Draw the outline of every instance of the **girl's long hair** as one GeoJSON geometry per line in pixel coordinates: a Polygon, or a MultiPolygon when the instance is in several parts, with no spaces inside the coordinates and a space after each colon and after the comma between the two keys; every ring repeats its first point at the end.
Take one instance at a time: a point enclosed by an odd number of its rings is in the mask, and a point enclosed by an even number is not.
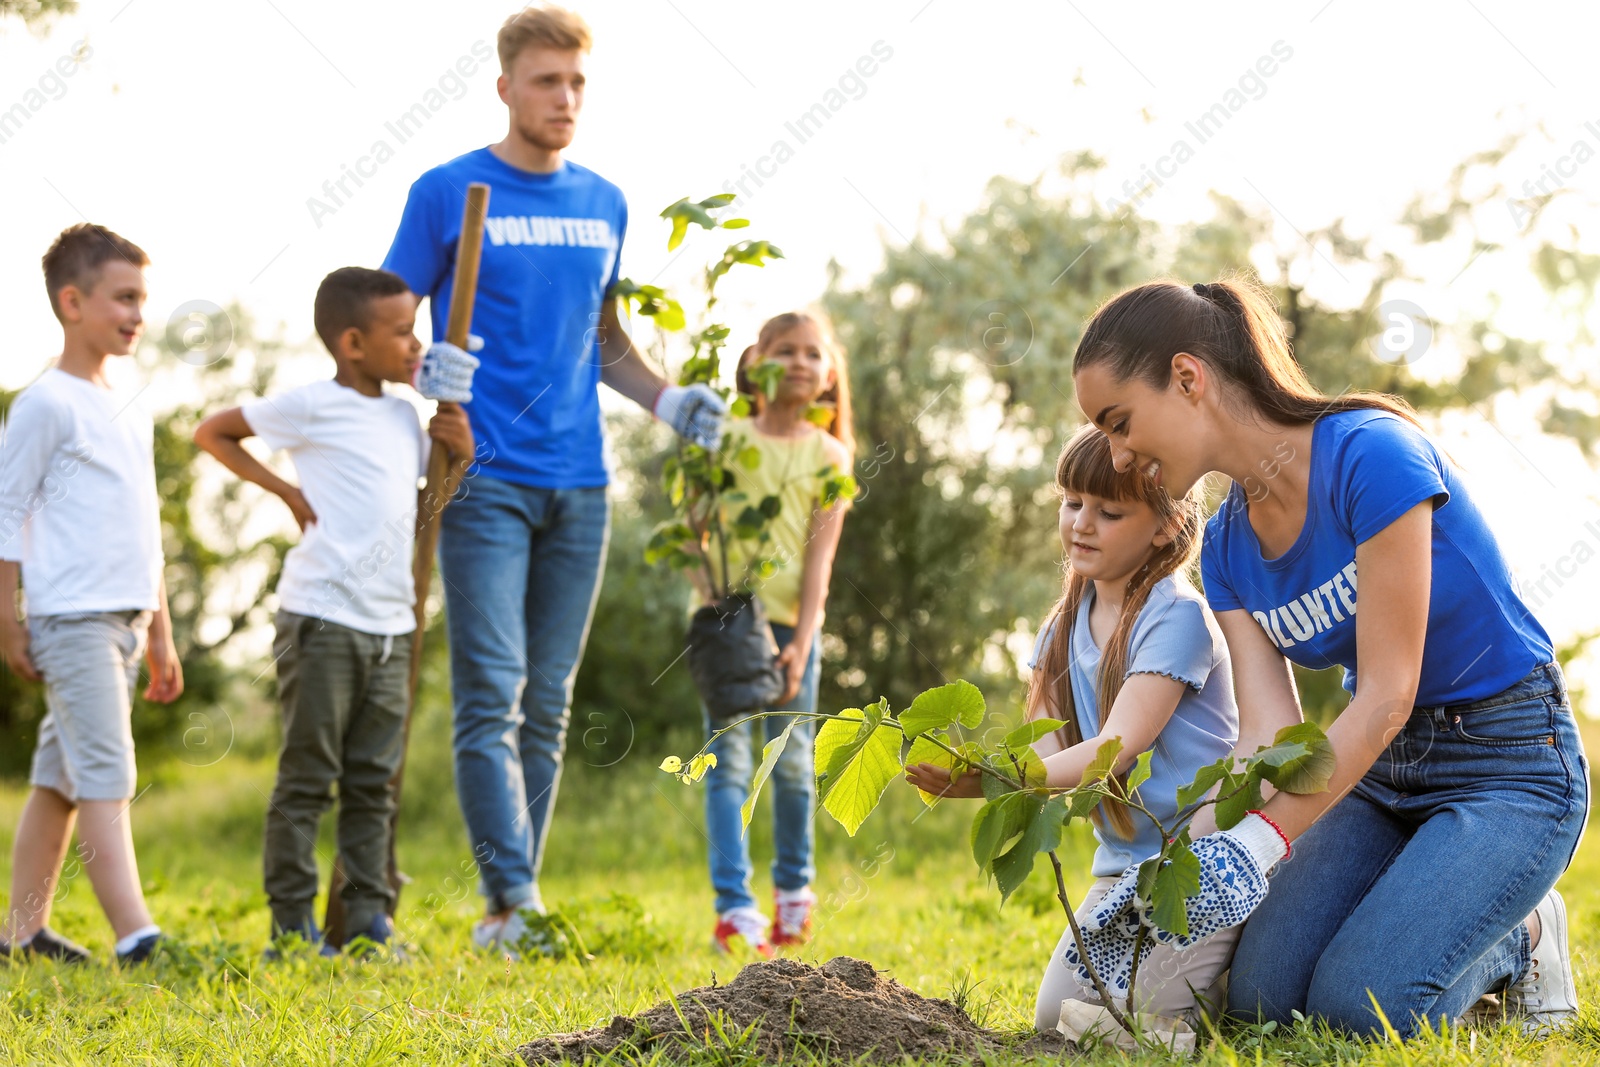
{"type": "MultiPolygon", "coordinates": [[[[1108,438],[1091,424],[1080,429],[1064,446],[1057,464],[1056,482],[1062,493],[1081,493],[1112,500],[1143,503],[1156,514],[1162,531],[1172,535],[1168,544],[1153,548],[1145,562],[1128,580],[1122,611],[1102,653],[1096,689],[1102,724],[1109,713],[1124,683],[1134,625],[1154,586],[1166,577],[1190,567],[1198,554],[1202,522],[1200,502],[1189,495],[1176,501],[1140,470],[1116,471],[1108,438]]],[[[1084,741],[1077,717],[1071,682],[1073,627],[1091,581],[1066,564],[1063,594],[1046,622],[1054,631],[1033,672],[1027,702],[1028,718],[1053,717],[1066,721],[1060,731],[1068,747],[1084,741]]],[[[1092,816],[1102,828],[1106,818],[1119,837],[1130,839],[1135,831],[1131,809],[1120,803],[1102,802],[1092,816]]],[[[1126,777],[1115,779],[1122,786],[1126,777]]]]}
{"type": "Polygon", "coordinates": [[[1389,412],[1421,427],[1413,407],[1402,398],[1377,392],[1356,392],[1335,397],[1324,396],[1311,383],[1293,355],[1286,328],[1269,293],[1256,281],[1240,276],[1192,286],[1165,279],[1127,289],[1101,306],[1092,316],[1078,344],[1073,363],[1073,373],[1092,365],[1107,365],[1118,382],[1136,378],[1156,389],[1165,389],[1170,382],[1172,357],[1181,351],[1197,356],[1239,391],[1252,412],[1282,426],[1304,425],[1327,413],[1375,409],[1389,412]]]}
{"type": "Polygon", "coordinates": [[[740,356],[736,370],[736,387],[739,393],[749,398],[753,412],[760,414],[765,405],[765,395],[747,378],[746,371],[783,334],[805,322],[814,325],[821,337],[823,350],[829,357],[834,373],[835,384],[818,399],[817,404],[831,410],[830,423],[824,428],[843,444],[851,455],[856,454],[846,352],[836,339],[831,322],[822,311],[795,311],[780,314],[769,319],[761,326],[756,343],[746,348],[740,356]]]}

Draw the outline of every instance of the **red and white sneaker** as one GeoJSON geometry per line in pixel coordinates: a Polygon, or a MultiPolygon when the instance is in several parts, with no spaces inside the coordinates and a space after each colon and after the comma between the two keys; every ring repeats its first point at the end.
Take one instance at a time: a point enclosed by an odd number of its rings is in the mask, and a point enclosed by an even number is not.
{"type": "Polygon", "coordinates": [[[743,941],[748,948],[765,959],[773,958],[774,950],[767,934],[768,920],[756,907],[738,907],[719,915],[713,938],[713,947],[724,954],[733,954],[737,951],[733,943],[736,939],[743,941]]]}
{"type": "Polygon", "coordinates": [[[783,947],[803,944],[810,939],[812,924],[812,912],[817,900],[816,896],[809,886],[796,890],[775,889],[775,917],[772,925],[771,940],[776,947],[783,947]]]}

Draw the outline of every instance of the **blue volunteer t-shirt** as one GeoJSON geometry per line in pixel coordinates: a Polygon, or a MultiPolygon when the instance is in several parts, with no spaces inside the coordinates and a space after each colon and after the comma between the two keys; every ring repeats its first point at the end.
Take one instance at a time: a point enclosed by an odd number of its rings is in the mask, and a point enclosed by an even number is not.
{"type": "MultiPolygon", "coordinates": [[[[1298,539],[1282,556],[1266,560],[1246,512],[1246,498],[1237,483],[1207,525],[1201,557],[1205,594],[1214,612],[1247,609],[1288,660],[1312,669],[1344,666],[1344,687],[1353,694],[1357,683],[1357,547],[1421,502],[1433,501],[1431,583],[1428,619],[1416,704],[1426,707],[1476,701],[1499,693],[1554,656],[1550,638],[1522,601],[1501,548],[1455,468],[1427,436],[1403,418],[1378,409],[1325,414],[1314,423],[1307,514],[1298,539]]],[[[1368,589],[1368,596],[1382,596],[1382,589],[1368,589]]]]}
{"type": "Polygon", "coordinates": [[[414,293],[430,297],[434,338],[444,338],[452,291],[455,253],[468,184],[477,180],[491,186],[471,331],[485,340],[467,411],[477,438],[480,461],[486,474],[518,484],[555,489],[605,486],[608,481],[598,395],[601,366],[597,339],[603,295],[618,281],[620,253],[628,216],[622,191],[590,170],[566,161],[552,174],[537,174],[511,167],[485,148],[462,155],[423,174],[411,188],[397,234],[382,267],[402,277],[414,293]]]}
{"type": "MultiPolygon", "coordinates": [[[[1238,736],[1239,720],[1226,644],[1199,592],[1169,576],[1154,585],[1131,633],[1125,678],[1140,673],[1160,674],[1182,682],[1186,687],[1176,708],[1152,747],[1151,776],[1137,791],[1144,805],[1167,825],[1177,816],[1176,790],[1190,783],[1199,769],[1231,753],[1238,736]]],[[[1103,715],[1097,700],[1102,651],[1095,645],[1088,619],[1095,597],[1092,585],[1080,606],[1071,630],[1070,679],[1079,731],[1085,739],[1099,736],[1103,715]]],[[[1131,840],[1118,836],[1110,825],[1094,828],[1099,844],[1092,865],[1093,876],[1114,876],[1160,852],[1161,834],[1141,813],[1133,812],[1135,835],[1131,840]]],[[[1040,632],[1028,667],[1035,669],[1055,631],[1054,623],[1040,632]]]]}

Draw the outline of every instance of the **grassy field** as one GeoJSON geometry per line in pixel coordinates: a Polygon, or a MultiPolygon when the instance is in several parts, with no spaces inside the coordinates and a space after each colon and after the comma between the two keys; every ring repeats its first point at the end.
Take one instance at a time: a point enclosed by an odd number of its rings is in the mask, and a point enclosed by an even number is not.
{"type": "MultiPolygon", "coordinates": [[[[259,869],[261,819],[272,776],[271,762],[233,754],[207,769],[174,766],[159,774],[132,810],[146,890],[156,918],[178,942],[173,952],[148,968],[0,966],[0,1064],[505,1063],[522,1042],[639,1011],[672,991],[731,978],[739,965],[708,948],[712,914],[698,788],[685,788],[653,768],[671,746],[645,745],[604,769],[573,752],[546,863],[545,899],[570,913],[595,957],[591,962],[537,960],[510,965],[471,952],[466,937],[479,906],[449,775],[446,737],[437,723],[413,739],[414,767],[408,787],[401,865],[414,877],[399,910],[403,937],[415,947],[409,964],[299,959],[268,965],[260,959],[268,922],[259,869]]],[[[980,883],[965,847],[969,810],[949,804],[924,816],[910,789],[893,788],[883,810],[852,840],[826,817],[819,824],[819,892],[825,897],[817,936],[800,957],[819,962],[838,954],[864,958],[924,996],[954,996],[985,1026],[1022,1031],[1030,1025],[1036,978],[1060,931],[1060,918],[1044,864],[1001,915],[994,892],[980,883]]],[[[1546,1042],[1528,1041],[1503,1029],[1463,1032],[1398,1044],[1352,1042],[1307,1027],[1291,1033],[1228,1032],[1200,1057],[1204,1063],[1600,1063],[1600,1014],[1590,1009],[1569,1036],[1546,1042]]],[[[1571,909],[1580,990],[1592,999],[1598,976],[1591,964],[1600,943],[1600,845],[1589,839],[1562,885],[1571,909]]],[[[82,873],[75,874],[55,912],[54,926],[109,959],[111,937],[82,873]]],[[[25,792],[19,783],[0,788],[0,882],[9,886],[10,837],[25,792]]],[[[1076,838],[1069,847],[1076,891],[1083,889],[1089,841],[1076,838]]],[[[759,868],[771,854],[764,811],[754,838],[759,868]]],[[[740,1062],[725,1050],[707,1049],[705,1063],[740,1062]]]]}

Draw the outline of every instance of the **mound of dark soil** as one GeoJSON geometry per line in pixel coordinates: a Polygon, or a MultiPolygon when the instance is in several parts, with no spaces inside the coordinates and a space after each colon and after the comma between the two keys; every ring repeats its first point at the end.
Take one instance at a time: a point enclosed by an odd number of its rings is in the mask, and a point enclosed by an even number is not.
{"type": "Polygon", "coordinates": [[[691,989],[636,1016],[616,1016],[608,1026],[538,1039],[517,1050],[528,1065],[580,1060],[612,1052],[649,1054],[659,1049],[677,1057],[698,1048],[735,1046],[768,1062],[802,1053],[847,1060],[863,1057],[874,1062],[898,1062],[902,1056],[979,1058],[979,1054],[1007,1046],[1034,1055],[1059,1055],[1067,1046],[1065,1040],[1046,1034],[1029,1039],[1024,1050],[998,1033],[978,1027],[963,1010],[946,1000],[925,998],[880,974],[866,961],[838,956],[817,968],[788,958],[747,964],[732,983],[691,989]],[[755,1030],[748,1039],[742,1036],[754,1023],[755,1030]]]}

